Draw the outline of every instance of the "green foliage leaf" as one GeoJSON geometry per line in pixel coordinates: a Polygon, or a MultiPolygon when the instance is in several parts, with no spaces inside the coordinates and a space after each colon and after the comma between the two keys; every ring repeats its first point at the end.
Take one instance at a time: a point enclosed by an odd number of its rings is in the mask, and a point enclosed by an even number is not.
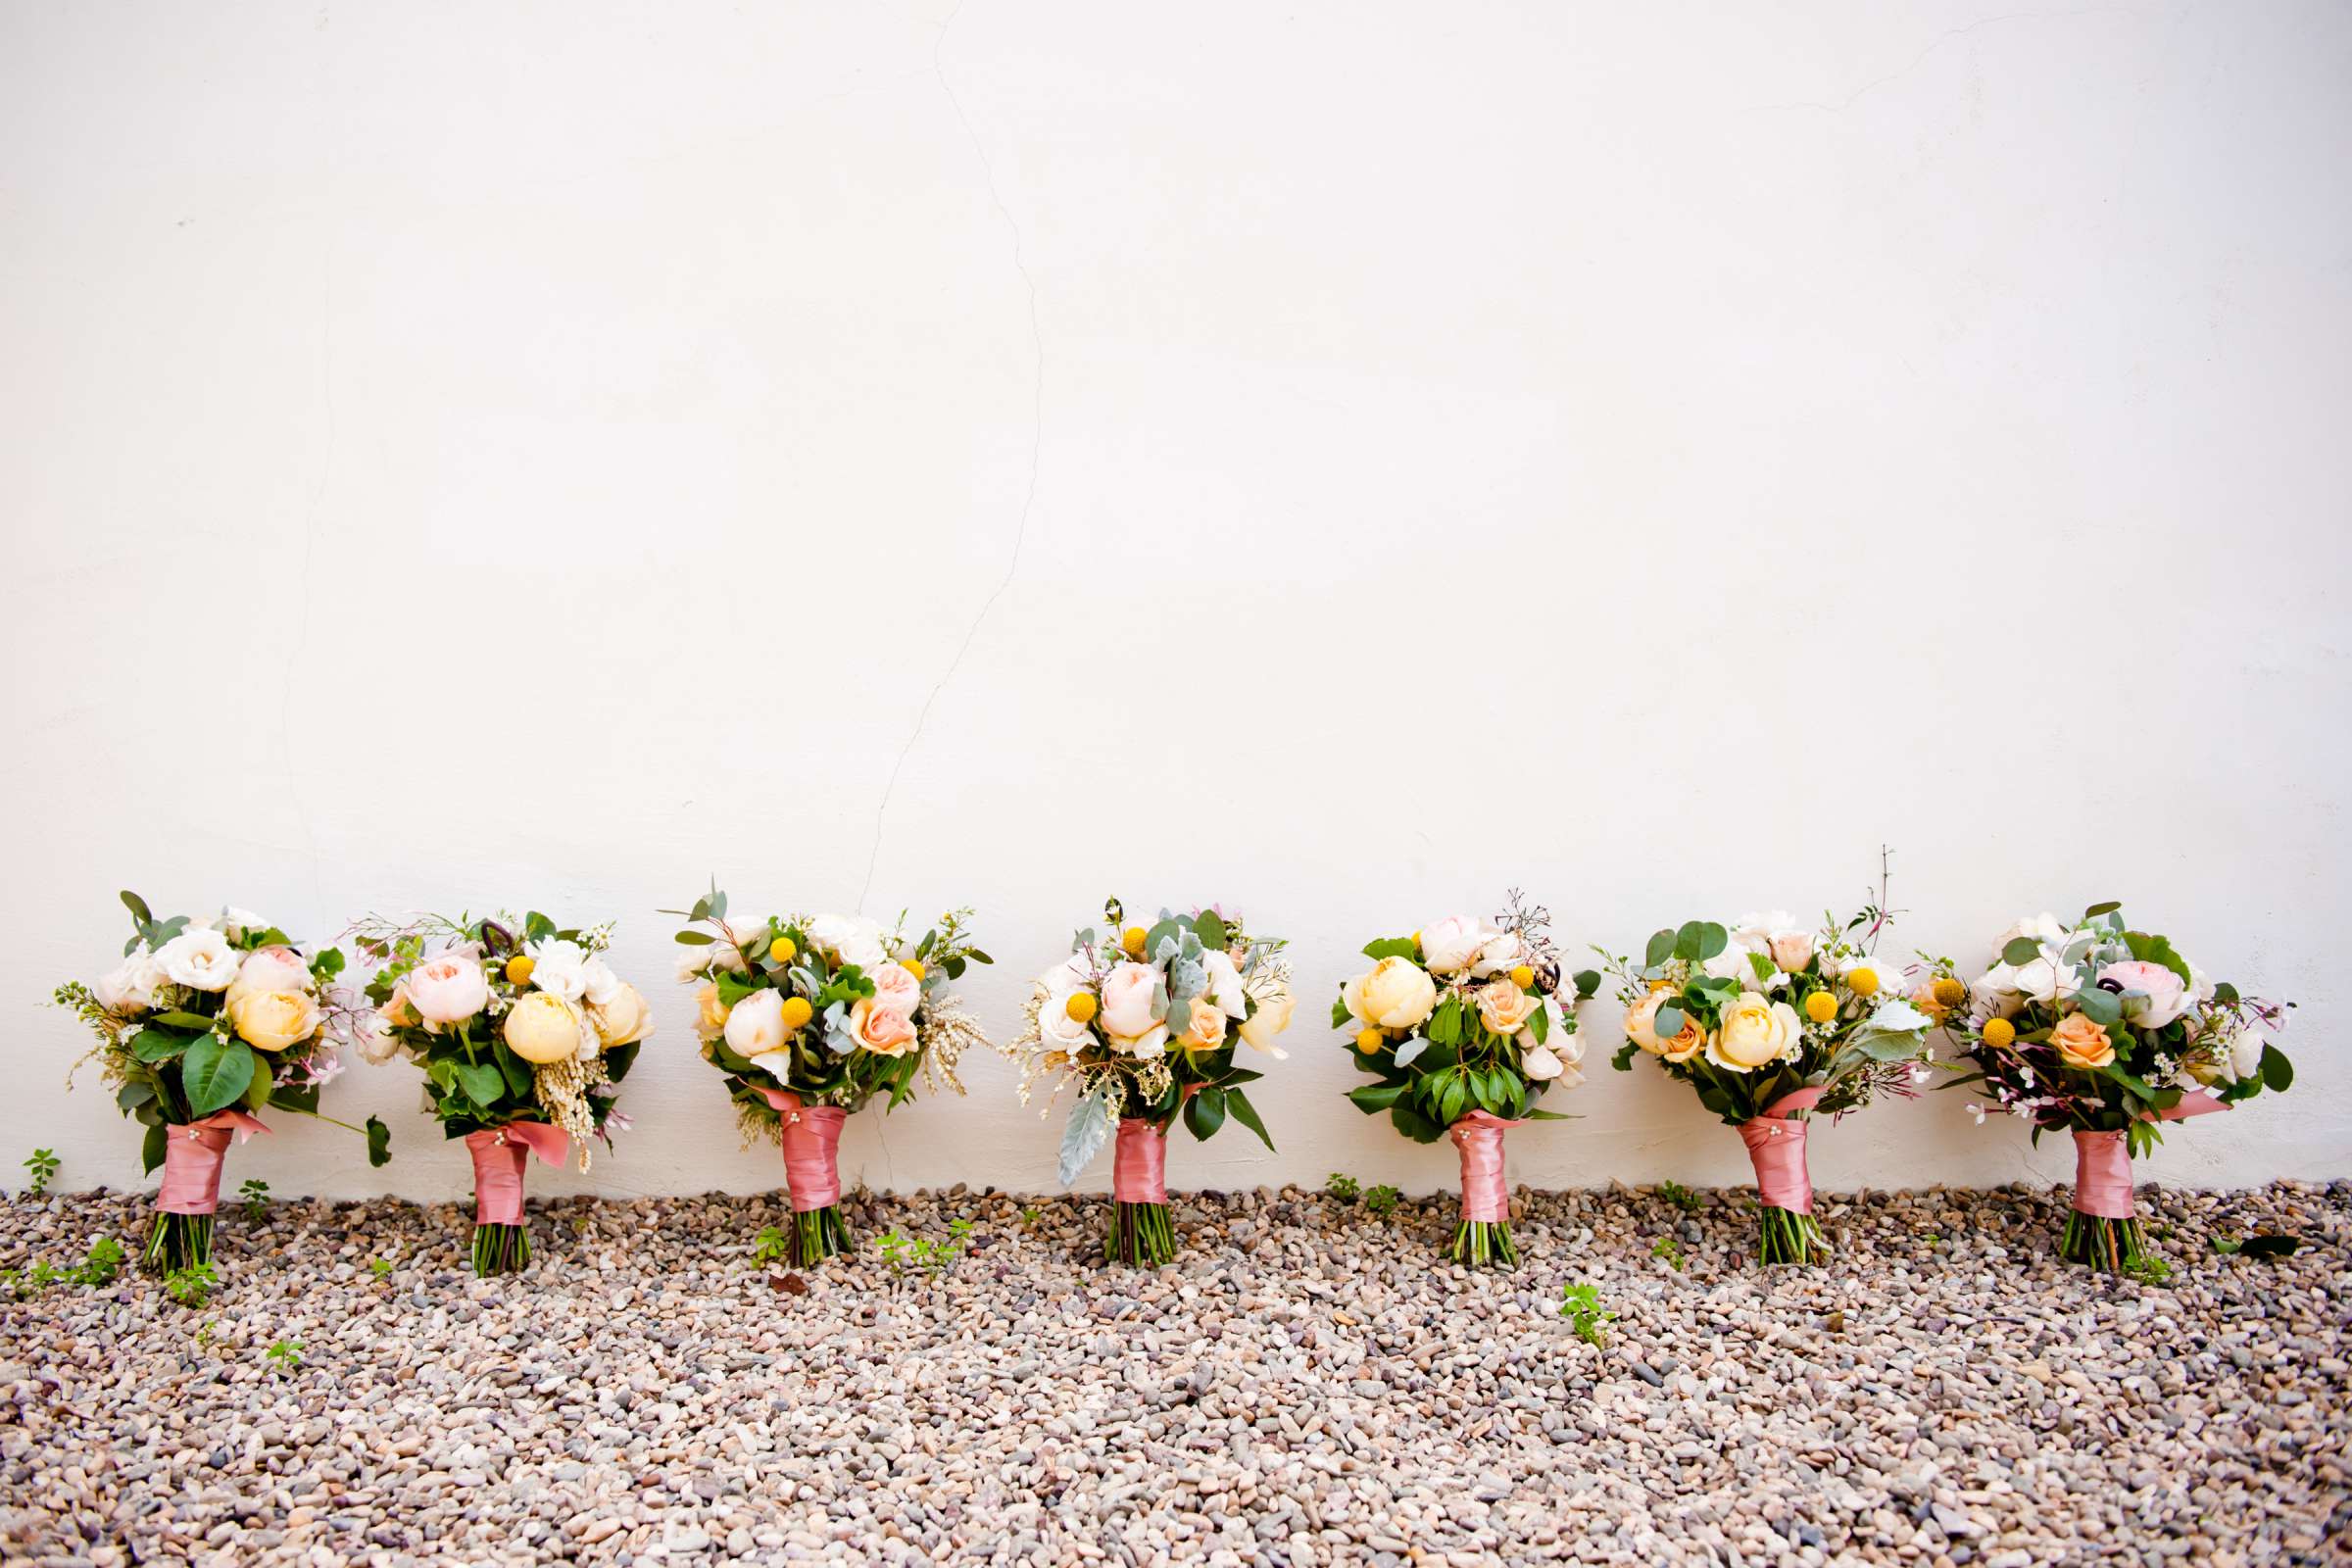
{"type": "Polygon", "coordinates": [[[142,929],[155,923],[152,912],[145,901],[133,891],[123,890],[118,896],[142,929]]]}
{"type": "Polygon", "coordinates": [[[1237,1087],[1227,1090],[1227,1104],[1234,1118],[1251,1131],[1271,1152],[1275,1148],[1259,1114],[1245,1093],[1237,1087]]]}
{"type": "Polygon", "coordinates": [[[129,1041],[129,1049],[136,1059],[149,1063],[159,1063],[175,1057],[186,1052],[191,1042],[189,1038],[154,1028],[143,1029],[129,1041]]]}
{"type": "Polygon", "coordinates": [[[1361,1086],[1348,1092],[1347,1097],[1362,1110],[1370,1115],[1393,1107],[1409,1086],[1404,1082],[1361,1086]]]}
{"type": "Polygon", "coordinates": [[[1194,929],[1204,949],[1222,952],[1228,948],[1230,940],[1222,917],[1212,909],[1204,909],[1193,919],[1194,929]]]}
{"type": "Polygon", "coordinates": [[[174,1009],[156,1014],[151,1022],[172,1027],[188,1029],[200,1032],[211,1032],[216,1021],[210,1016],[174,1009]]]}
{"type": "Polygon", "coordinates": [[[1661,929],[1651,936],[1646,947],[1644,964],[1645,968],[1656,968],[1675,956],[1677,941],[1676,933],[1670,929],[1661,929]]]}
{"type": "Polygon", "coordinates": [[[1419,1143],[1430,1144],[1444,1136],[1444,1129],[1401,1102],[1393,1106],[1390,1111],[1391,1119],[1399,1132],[1419,1143]]]}
{"type": "Polygon", "coordinates": [[[1394,1053],[1394,1063],[1398,1068],[1405,1067],[1425,1054],[1431,1047],[1431,1042],[1425,1037],[1416,1035],[1398,1043],[1394,1053]]]}
{"type": "Polygon", "coordinates": [[[165,1126],[160,1123],[149,1126],[142,1145],[143,1174],[151,1174],[161,1166],[165,1160],[169,1135],[165,1126]]]}
{"type": "Polygon", "coordinates": [[[2084,912],[2083,918],[2087,920],[2117,911],[2122,906],[2119,901],[2106,901],[2089,906],[2084,912]]]}
{"type": "Polygon", "coordinates": [[[2021,937],[2010,940],[2005,946],[2002,953],[2002,961],[2016,967],[2034,961],[2040,955],[2040,945],[2032,938],[2021,937]]]}
{"type": "Polygon", "coordinates": [[[1332,1005],[1331,1014],[1331,1024],[1334,1029],[1345,1028],[1353,1017],[1344,1001],[1335,1001],[1332,1005]]]}
{"type": "Polygon", "coordinates": [[[254,1053],[243,1041],[223,1042],[209,1033],[193,1043],[181,1058],[181,1081],[192,1117],[201,1118],[234,1103],[252,1084],[255,1070],[254,1053]]]}
{"type": "Polygon", "coordinates": [[[1572,979],[1577,1000],[1589,999],[1596,993],[1601,980],[1600,973],[1592,969],[1576,971],[1572,979]]]}
{"type": "Polygon", "coordinates": [[[498,1103],[504,1084],[504,1076],[495,1063],[476,1063],[458,1064],[457,1075],[460,1086],[476,1106],[488,1111],[498,1103]]]}
{"type": "Polygon", "coordinates": [[[712,945],[717,939],[711,934],[695,930],[679,930],[674,937],[674,941],[680,945],[697,946],[712,945]]]}
{"type": "Polygon", "coordinates": [[[1361,951],[1363,956],[1376,961],[1389,957],[1413,958],[1417,946],[1411,937],[1404,938],[1381,939],[1367,944],[1361,951]]]}
{"type": "Polygon", "coordinates": [[[2290,1059],[2275,1046],[2266,1044],[2260,1059],[2259,1070],[2264,1087],[2273,1092],[2282,1092],[2290,1087],[2293,1081],[2294,1071],[2290,1059]]]}
{"type": "Polygon", "coordinates": [[[1226,1113],[1226,1094],[1213,1085],[1201,1089],[1187,1102],[1184,1114],[1186,1125],[1197,1139],[1205,1141],[1222,1126],[1226,1113]]]}

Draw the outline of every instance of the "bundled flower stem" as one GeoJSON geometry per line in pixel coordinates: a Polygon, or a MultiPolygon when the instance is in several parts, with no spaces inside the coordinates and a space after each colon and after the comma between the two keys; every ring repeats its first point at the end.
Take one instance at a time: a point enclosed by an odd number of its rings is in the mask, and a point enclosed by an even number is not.
{"type": "Polygon", "coordinates": [[[477,1276],[520,1271],[530,1260],[522,1189],[530,1156],[561,1169],[576,1145],[583,1172],[590,1168],[594,1146],[630,1126],[613,1102],[653,1024],[646,999],[607,964],[612,925],[564,929],[533,910],[524,916],[367,918],[351,928],[362,953],[379,965],[366,992],[377,1010],[366,1021],[362,1053],[378,1064],[404,1054],[423,1070],[427,1103],[449,1139],[465,1142],[473,1162],[477,1208],[467,1255],[477,1276]]]}
{"type": "Polygon", "coordinates": [[[962,1092],[954,1070],[963,1050],[986,1043],[976,1021],[947,990],[972,964],[993,961],[969,941],[970,908],[953,910],[916,941],[868,918],[839,915],[729,918],[727,895],[714,887],[688,909],[662,911],[682,916],[680,980],[696,986],[703,1057],[723,1074],[745,1138],[774,1138],[782,1152],[794,1220],[789,1255],[803,1267],[851,1250],[854,1240],[842,1210],[837,1148],[846,1116],[878,1096],[892,1109],[913,1095],[918,1070],[929,1089],[962,1092]]]}
{"type": "Polygon", "coordinates": [[[1503,1135],[1526,1121],[1568,1119],[1535,1104],[1549,1088],[1579,1085],[1584,1048],[1575,1007],[1599,985],[1596,971],[1564,976],[1544,909],[1526,906],[1514,888],[1506,911],[1491,920],[1469,915],[1446,916],[1406,937],[1376,939],[1361,950],[1375,966],[1345,983],[1331,1012],[1332,1027],[1347,1030],[1351,1063],[1376,1079],[1348,1096],[1364,1114],[1387,1114],[1398,1131],[1422,1144],[1447,1137],[1460,1152],[1462,1213],[1448,1255],[1463,1265],[1514,1267],[1520,1258],[1509,1221],[1503,1135]]]}
{"type": "Polygon", "coordinates": [[[92,1052],[122,1111],[146,1126],[144,1169],[163,1171],[156,1220],[142,1258],[159,1273],[204,1265],[212,1256],[220,1177],[227,1148],[267,1129],[255,1112],[271,1109],[309,1115],[365,1135],[370,1165],[388,1160],[388,1129],[373,1117],[361,1129],[318,1113],[319,1090],[343,1070],[336,1046],[348,1037],[349,999],[332,984],[345,962],[331,947],[306,958],[292,939],[260,916],[230,907],[216,917],[157,919],[138,894],[120,895],[135,925],[120,964],[92,987],[70,981],[55,993],[98,1037],[92,1052]]]}
{"type": "MultiPolygon", "coordinates": [[[[2158,1146],[2163,1124],[2224,1109],[2268,1089],[2281,1092],[2292,1083],[2293,1066],[2272,1040],[2283,1027],[2285,1008],[2210,980],[2164,937],[2128,929],[2117,903],[2094,904],[2071,927],[2047,912],[2019,919],[1993,945],[1991,966],[1964,987],[1950,958],[1933,959],[1938,988],[1950,987],[1954,1004],[1942,1021],[1977,1070],[1947,1087],[1984,1083],[1997,1107],[2029,1121],[2034,1142],[2046,1131],[2068,1130],[2077,1146],[2076,1182],[2060,1251],[2065,1260],[2114,1274],[2133,1271],[2149,1253],[2134,1209],[2132,1158],[2158,1146]]],[[[1969,1106],[1982,1123],[1987,1107],[1969,1106]]]]}
{"type": "Polygon", "coordinates": [[[1271,1141],[1244,1086],[1263,1075],[1235,1065],[1236,1049],[1243,1044],[1280,1058],[1274,1039],[1287,1025],[1294,1005],[1280,940],[1250,938],[1238,917],[1212,905],[1184,915],[1163,909],[1152,925],[1129,924],[1116,899],[1105,902],[1103,935],[1089,927],[1075,934],[1070,956],[1039,978],[1027,1010],[1027,1027],[1009,1050],[1024,1064],[1020,1094],[1025,1104],[1040,1074],[1078,1089],[1060,1151],[1059,1177],[1067,1187],[1115,1133],[1112,1209],[1104,1244],[1104,1261],[1139,1266],[1165,1265],[1176,1253],[1163,1172],[1167,1132],[1180,1117],[1196,1139],[1206,1140],[1232,1116],[1272,1149],[1271,1141]]]}

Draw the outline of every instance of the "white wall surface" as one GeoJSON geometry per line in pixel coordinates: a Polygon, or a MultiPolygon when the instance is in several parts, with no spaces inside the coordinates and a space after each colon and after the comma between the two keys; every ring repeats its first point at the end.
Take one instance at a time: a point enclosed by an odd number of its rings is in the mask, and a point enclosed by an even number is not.
{"type": "MultiPolygon", "coordinates": [[[[661,1029],[625,1094],[639,1128],[584,1181],[533,1170],[536,1193],[767,1188],[777,1155],[741,1151],[670,973],[672,906],[716,874],[741,907],[979,908],[999,966],[966,994],[1006,1034],[1029,982],[1111,892],[1139,906],[1222,900],[1296,942],[1305,1006],[1262,1101],[1283,1152],[1269,1158],[1238,1128],[1170,1156],[1177,1185],[1234,1187],[1352,1173],[1425,1191],[1452,1183],[1452,1151],[1411,1147],[1339,1098],[1357,1079],[1318,1017],[1361,942],[1528,888],[1569,942],[1633,947],[1660,923],[1854,904],[1891,843],[1903,938],[1972,956],[2016,912],[2115,897],[2219,975],[2300,1004],[2297,1091],[2178,1131],[2142,1176],[2211,1185],[2352,1175],[2344,1035],[2347,479],[2352,407],[2352,8],[2320,2],[2229,6],[1298,4],[175,5],[0,0],[0,503],[7,530],[0,1157],[54,1146],[67,1187],[136,1183],[138,1137],[91,1074],[63,1087],[83,1039],[46,994],[113,961],[127,886],[169,910],[237,903],[322,937],[362,910],[504,906],[622,921],[621,967],[660,999],[661,1029]]],[[[1608,1072],[1615,1009],[1597,1005],[1582,1120],[1513,1134],[1513,1177],[1542,1185],[1746,1180],[1739,1140],[1654,1072],[1608,1072]]],[[[970,1064],[970,1098],[854,1119],[845,1172],[874,1184],[1051,1187],[1056,1140],[995,1058],[970,1064]]],[[[1941,1096],[1819,1132],[1815,1176],[1834,1189],[2061,1176],[2071,1161],[1941,1096]]],[[[232,1160],[281,1193],[457,1195],[467,1163],[416,1110],[413,1068],[353,1068],[334,1101],[395,1122],[396,1162],[371,1173],[346,1137],[290,1117],[232,1160]]]]}

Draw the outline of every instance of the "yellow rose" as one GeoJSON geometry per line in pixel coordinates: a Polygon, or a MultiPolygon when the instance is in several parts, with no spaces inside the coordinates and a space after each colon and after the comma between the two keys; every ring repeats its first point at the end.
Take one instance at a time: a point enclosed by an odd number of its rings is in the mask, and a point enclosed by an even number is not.
{"type": "Polygon", "coordinates": [[[722,1033],[731,1009],[721,1000],[715,983],[706,982],[696,991],[698,1035],[705,1040],[715,1039],[722,1033]]]}
{"type": "Polygon", "coordinates": [[[1273,1043],[1275,1038],[1288,1028],[1296,1004],[1295,998],[1286,990],[1258,1000],[1256,1010],[1241,1023],[1240,1032],[1244,1041],[1253,1049],[1280,1058],[1288,1054],[1273,1043]]]}
{"type": "Polygon", "coordinates": [[[1437,1000],[1436,986],[1427,971],[1408,959],[1393,956],[1380,959],[1374,969],[1346,983],[1342,997],[1349,1012],[1369,1024],[1386,1029],[1410,1029],[1419,1026],[1434,1010],[1437,1000]]]}
{"type": "Polygon", "coordinates": [[[1497,977],[1481,986],[1476,994],[1478,1011],[1486,1027],[1496,1035],[1508,1036],[1517,1032],[1541,1004],[1540,1000],[1524,991],[1507,977],[1497,977]]]}
{"type": "Polygon", "coordinates": [[[591,1006],[589,1016],[603,1046],[608,1049],[637,1043],[653,1033],[650,1007],[644,996],[624,981],[619,990],[605,1002],[591,1006]]]}
{"type": "Polygon", "coordinates": [[[552,993],[534,990],[521,997],[508,1014],[503,1027],[504,1040],[519,1058],[537,1064],[554,1063],[577,1054],[581,1044],[582,1017],[574,1004],[552,993]]]}
{"type": "Polygon", "coordinates": [[[1741,1074],[1768,1065],[1794,1053],[1801,1039],[1801,1026],[1795,1011],[1785,1003],[1770,1001],[1757,993],[1744,993],[1724,1004],[1719,1028],[1708,1048],[1708,1060],[1725,1069],[1741,1074]]]}
{"type": "Polygon", "coordinates": [[[237,1035],[255,1049],[272,1054],[309,1039],[318,1028],[322,1016],[316,1001],[301,991],[249,991],[231,1000],[226,1009],[237,1035]]]}
{"type": "Polygon", "coordinates": [[[2114,1045],[2106,1030],[2082,1013],[2071,1013],[2064,1017],[2053,1031],[2050,1043],[2069,1065],[2085,1070],[2096,1070],[2115,1060],[2114,1045]]]}

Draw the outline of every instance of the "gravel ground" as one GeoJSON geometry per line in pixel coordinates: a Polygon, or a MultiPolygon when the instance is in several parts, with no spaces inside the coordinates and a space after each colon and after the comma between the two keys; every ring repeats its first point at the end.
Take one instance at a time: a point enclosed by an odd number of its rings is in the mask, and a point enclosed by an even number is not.
{"type": "MultiPolygon", "coordinates": [[[[756,1266],[746,1244],[782,1212],[770,1200],[700,1199],[532,1205],[538,1259],[522,1278],[478,1284],[460,1271],[466,1217],[450,1205],[277,1203],[260,1226],[224,1210],[219,1247],[224,1282],[206,1308],[177,1307],[149,1280],[53,1289],[0,1310],[0,1556],[47,1561],[264,1563],[860,1561],[1368,1563],[1514,1561],[1788,1563],[2321,1562],[2352,1557],[2344,1243],[2352,1228],[2352,1182],[2226,1195],[2142,1191],[2176,1271],[2168,1288],[2105,1280],[2056,1263],[2059,1200],[2024,1190],[1852,1196],[1823,1204],[1838,1260],[1819,1271],[1757,1271],[1743,1194],[1708,1194],[1688,1213],[1651,1192],[1520,1193],[1523,1270],[1476,1277],[1440,1263],[1451,1200],[1411,1200],[1386,1219],[1297,1190],[1178,1199],[1186,1256],[1155,1274],[1093,1266],[1102,1201],[946,1193],[850,1202],[860,1235],[975,1225],[966,1252],[937,1277],[895,1277],[873,1252],[795,1275],[756,1266]],[[1605,1348],[1580,1341],[1556,1313],[1564,1283],[1585,1281],[1619,1314],[1605,1348]],[[2317,1245],[2282,1262],[2213,1254],[2211,1238],[2263,1230],[2296,1231],[2317,1245]],[[264,1359],[272,1342],[299,1340],[298,1369],[264,1359]],[[1680,1245],[1683,1269],[1650,1255],[1661,1237],[1680,1245]]],[[[77,1259],[94,1235],[138,1236],[142,1204],[104,1195],[0,1204],[0,1269],[77,1259]]]]}

